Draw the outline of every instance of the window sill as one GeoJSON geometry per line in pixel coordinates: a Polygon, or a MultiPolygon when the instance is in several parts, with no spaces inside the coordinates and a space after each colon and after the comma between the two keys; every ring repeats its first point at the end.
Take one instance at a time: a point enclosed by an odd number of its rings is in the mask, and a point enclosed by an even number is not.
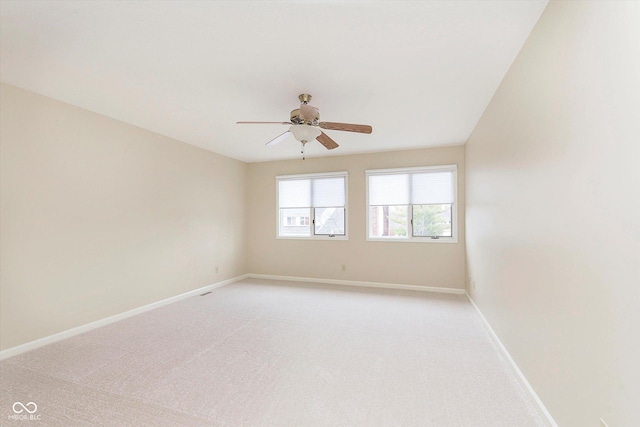
{"type": "Polygon", "coordinates": [[[437,239],[427,238],[375,238],[367,237],[367,241],[377,242],[414,243],[434,243],[438,244],[447,243],[449,244],[454,243],[458,243],[458,239],[449,237],[442,237],[437,239]]]}
{"type": "Polygon", "coordinates": [[[337,236],[333,237],[325,236],[298,236],[300,237],[292,236],[276,236],[276,239],[281,240],[335,240],[346,241],[348,240],[348,236],[337,236]]]}

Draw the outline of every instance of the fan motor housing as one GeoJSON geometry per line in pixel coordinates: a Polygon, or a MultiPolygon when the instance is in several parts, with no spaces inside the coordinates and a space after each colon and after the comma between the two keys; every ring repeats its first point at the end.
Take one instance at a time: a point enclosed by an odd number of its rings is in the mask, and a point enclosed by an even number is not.
{"type": "Polygon", "coordinates": [[[320,118],[319,114],[317,111],[312,120],[309,119],[305,120],[305,119],[301,117],[301,114],[300,109],[295,109],[291,111],[290,116],[290,121],[294,124],[302,124],[317,125],[320,118]]]}
{"type": "Polygon", "coordinates": [[[301,124],[300,114],[300,110],[299,109],[295,109],[291,111],[290,116],[290,121],[295,124],[301,124]]]}

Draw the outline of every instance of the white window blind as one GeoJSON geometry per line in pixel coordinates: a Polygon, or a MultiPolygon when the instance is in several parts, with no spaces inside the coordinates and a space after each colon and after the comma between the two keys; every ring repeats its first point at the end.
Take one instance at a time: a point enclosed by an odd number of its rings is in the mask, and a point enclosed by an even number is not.
{"type": "Polygon", "coordinates": [[[438,172],[420,173],[412,174],[411,199],[411,204],[448,204],[453,203],[453,171],[438,172]]]}
{"type": "Polygon", "coordinates": [[[278,180],[279,202],[279,208],[325,207],[345,206],[345,181],[344,177],[334,177],[332,178],[308,179],[278,180]]]}
{"type": "Polygon", "coordinates": [[[382,175],[373,175],[369,176],[369,205],[404,205],[409,204],[409,174],[384,174],[382,175]]]}
{"type": "Polygon", "coordinates": [[[279,208],[293,208],[310,207],[310,203],[311,199],[310,194],[310,180],[306,179],[297,179],[293,180],[278,180],[279,186],[278,192],[279,198],[279,208]]]}
{"type": "Polygon", "coordinates": [[[373,206],[386,205],[431,204],[447,204],[453,202],[453,171],[448,171],[438,172],[417,173],[409,174],[386,174],[369,176],[369,205],[373,206]]]}
{"type": "Polygon", "coordinates": [[[335,178],[328,178],[314,179],[312,187],[312,198],[313,196],[312,205],[314,207],[329,207],[344,206],[345,202],[345,184],[344,177],[337,177],[335,178]]]}

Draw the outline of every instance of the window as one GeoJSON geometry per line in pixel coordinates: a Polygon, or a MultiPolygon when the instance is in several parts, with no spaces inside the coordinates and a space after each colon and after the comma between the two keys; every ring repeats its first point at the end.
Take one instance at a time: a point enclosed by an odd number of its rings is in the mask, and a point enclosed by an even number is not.
{"type": "Polygon", "coordinates": [[[456,191],[457,169],[455,165],[418,168],[371,170],[366,171],[367,183],[368,216],[367,221],[367,235],[369,240],[419,241],[440,242],[457,242],[457,220],[456,191]]]}
{"type": "Polygon", "coordinates": [[[327,238],[346,239],[346,172],[329,173],[308,175],[292,175],[276,177],[277,183],[278,229],[277,237],[282,238],[327,238]]]}

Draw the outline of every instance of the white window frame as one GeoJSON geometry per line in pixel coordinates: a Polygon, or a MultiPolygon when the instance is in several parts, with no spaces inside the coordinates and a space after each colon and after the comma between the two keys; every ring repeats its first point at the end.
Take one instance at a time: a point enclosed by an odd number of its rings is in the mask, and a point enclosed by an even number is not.
{"type": "MultiPolygon", "coordinates": [[[[282,175],[276,176],[276,238],[288,240],[348,240],[348,171],[338,171],[336,172],[329,172],[305,174],[287,175],[282,175]],[[340,177],[344,178],[344,192],[345,196],[344,211],[344,235],[337,235],[333,236],[327,235],[315,235],[315,207],[310,205],[309,236],[280,236],[280,219],[279,196],[279,182],[282,180],[311,179],[324,178],[330,178],[332,177],[340,177]]],[[[310,198],[313,200],[313,193],[310,198]]]]}
{"type": "Polygon", "coordinates": [[[436,243],[458,243],[458,215],[457,164],[451,165],[444,165],[404,168],[381,169],[369,170],[365,170],[366,192],[366,214],[365,233],[367,241],[385,242],[436,243]],[[453,172],[453,196],[451,237],[439,237],[413,236],[413,226],[412,222],[413,208],[412,204],[408,204],[408,222],[407,237],[370,237],[370,215],[369,192],[369,177],[375,175],[413,173],[436,172],[438,171],[449,171],[453,172]]]}

